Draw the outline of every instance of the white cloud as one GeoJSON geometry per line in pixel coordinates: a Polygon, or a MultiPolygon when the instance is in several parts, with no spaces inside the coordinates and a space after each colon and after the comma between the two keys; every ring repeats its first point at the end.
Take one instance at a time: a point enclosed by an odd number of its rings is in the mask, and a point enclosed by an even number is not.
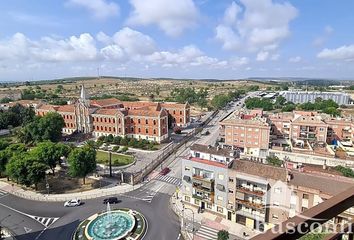
{"type": "Polygon", "coordinates": [[[121,47],[127,54],[134,55],[147,55],[153,53],[155,50],[155,43],[153,39],[149,36],[137,31],[127,27],[126,27],[114,34],[113,39],[114,43],[121,47]]]}
{"type": "Polygon", "coordinates": [[[223,48],[227,50],[246,49],[251,51],[255,51],[270,48],[276,48],[282,40],[286,38],[290,35],[289,24],[297,15],[298,13],[297,9],[287,2],[281,3],[277,3],[272,0],[240,0],[241,6],[234,2],[227,8],[224,14],[223,22],[216,27],[216,39],[220,41],[223,45],[223,48]]]}
{"type": "Polygon", "coordinates": [[[118,15],[120,10],[119,5],[114,2],[105,0],[70,0],[66,3],[69,5],[77,6],[82,7],[86,9],[91,13],[92,13],[95,18],[100,19],[105,19],[113,16],[117,16],[118,15]]]}
{"type": "Polygon", "coordinates": [[[270,59],[274,61],[276,61],[280,58],[280,54],[273,54],[270,59]]]}
{"type": "Polygon", "coordinates": [[[327,25],[324,29],[322,35],[315,38],[313,42],[313,45],[316,46],[322,46],[328,39],[332,34],[334,30],[331,26],[327,25]]]}
{"type": "Polygon", "coordinates": [[[179,1],[171,0],[129,0],[134,9],[129,18],[127,23],[134,25],[148,25],[155,24],[169,36],[177,36],[181,34],[185,29],[191,28],[195,26],[199,15],[198,10],[193,1],[194,0],[177,0],[179,1]]]}
{"type": "Polygon", "coordinates": [[[123,50],[118,45],[112,44],[114,45],[109,45],[101,49],[100,52],[103,57],[108,60],[120,60],[124,59],[125,55],[123,50]]]}
{"type": "Polygon", "coordinates": [[[236,68],[241,66],[246,65],[249,63],[249,59],[246,57],[234,57],[230,59],[230,63],[231,67],[236,67],[236,68]]]}
{"type": "Polygon", "coordinates": [[[112,38],[103,32],[101,31],[96,35],[96,39],[100,42],[104,44],[108,45],[112,43],[112,38]]]}
{"type": "Polygon", "coordinates": [[[326,48],[321,51],[317,56],[319,58],[325,59],[342,60],[354,60],[354,44],[350,45],[345,45],[334,49],[330,49],[326,48]]]}
{"type": "Polygon", "coordinates": [[[303,59],[299,56],[294,57],[290,58],[289,57],[289,62],[293,63],[297,63],[301,61],[303,59]]]}
{"type": "Polygon", "coordinates": [[[267,60],[269,56],[269,52],[263,51],[262,51],[258,53],[256,59],[258,61],[265,61],[267,60]]]}

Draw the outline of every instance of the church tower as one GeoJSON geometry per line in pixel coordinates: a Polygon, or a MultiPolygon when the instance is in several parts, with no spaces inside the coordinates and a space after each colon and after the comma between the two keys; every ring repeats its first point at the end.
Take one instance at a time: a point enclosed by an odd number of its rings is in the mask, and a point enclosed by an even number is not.
{"type": "Polygon", "coordinates": [[[89,96],[88,96],[84,87],[84,85],[82,85],[81,90],[80,97],[79,101],[84,104],[88,106],[90,105],[89,102],[89,96]]]}
{"type": "Polygon", "coordinates": [[[84,133],[88,133],[92,132],[92,128],[93,128],[92,124],[92,120],[90,114],[90,101],[86,92],[84,85],[82,85],[81,90],[79,101],[75,105],[75,112],[76,116],[77,130],[80,132],[84,133]]]}

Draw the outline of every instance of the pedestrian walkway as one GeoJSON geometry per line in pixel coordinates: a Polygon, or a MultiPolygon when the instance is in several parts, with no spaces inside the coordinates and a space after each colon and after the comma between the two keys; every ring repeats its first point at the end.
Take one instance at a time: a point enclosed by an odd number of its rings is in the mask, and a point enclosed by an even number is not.
{"type": "Polygon", "coordinates": [[[182,182],[180,178],[173,177],[168,175],[162,175],[160,174],[158,175],[153,179],[168,183],[173,185],[180,186],[182,185],[182,182]]]}
{"type": "Polygon", "coordinates": [[[47,228],[48,227],[59,219],[59,218],[44,217],[34,216],[29,215],[29,217],[30,217],[35,220],[41,224],[45,227],[47,228]]]}
{"type": "Polygon", "coordinates": [[[0,198],[4,197],[5,196],[9,194],[5,191],[3,190],[0,190],[0,198]]]}
{"type": "Polygon", "coordinates": [[[201,226],[196,233],[197,236],[201,237],[206,240],[217,240],[217,236],[218,230],[208,227],[204,225],[201,225],[201,226]]]}

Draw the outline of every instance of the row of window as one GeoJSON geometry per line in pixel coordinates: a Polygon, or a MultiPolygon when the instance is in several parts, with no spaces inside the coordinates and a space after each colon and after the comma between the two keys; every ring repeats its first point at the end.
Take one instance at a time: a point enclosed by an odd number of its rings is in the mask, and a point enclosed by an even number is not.
{"type": "Polygon", "coordinates": [[[76,125],[77,124],[71,123],[65,123],[65,127],[68,128],[74,128],[76,125]]]}
{"type": "Polygon", "coordinates": [[[73,115],[62,115],[62,118],[65,119],[71,119],[72,120],[73,119],[73,115]]]}
{"type": "MultiPolygon", "coordinates": [[[[93,117],[93,122],[100,122],[111,123],[115,123],[115,118],[98,117],[97,117],[93,117]]],[[[121,123],[121,119],[119,118],[118,117],[118,121],[119,125],[121,123]]]]}

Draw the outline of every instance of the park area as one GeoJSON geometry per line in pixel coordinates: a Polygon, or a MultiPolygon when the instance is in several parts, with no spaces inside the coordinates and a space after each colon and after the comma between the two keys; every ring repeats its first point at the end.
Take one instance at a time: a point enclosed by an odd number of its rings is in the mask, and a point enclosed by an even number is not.
{"type": "MultiPolygon", "coordinates": [[[[112,153],[112,166],[122,166],[126,165],[131,164],[134,160],[133,156],[120,154],[112,153]]],[[[99,151],[97,151],[96,154],[96,160],[98,164],[110,165],[109,164],[109,152],[99,151]]]]}

